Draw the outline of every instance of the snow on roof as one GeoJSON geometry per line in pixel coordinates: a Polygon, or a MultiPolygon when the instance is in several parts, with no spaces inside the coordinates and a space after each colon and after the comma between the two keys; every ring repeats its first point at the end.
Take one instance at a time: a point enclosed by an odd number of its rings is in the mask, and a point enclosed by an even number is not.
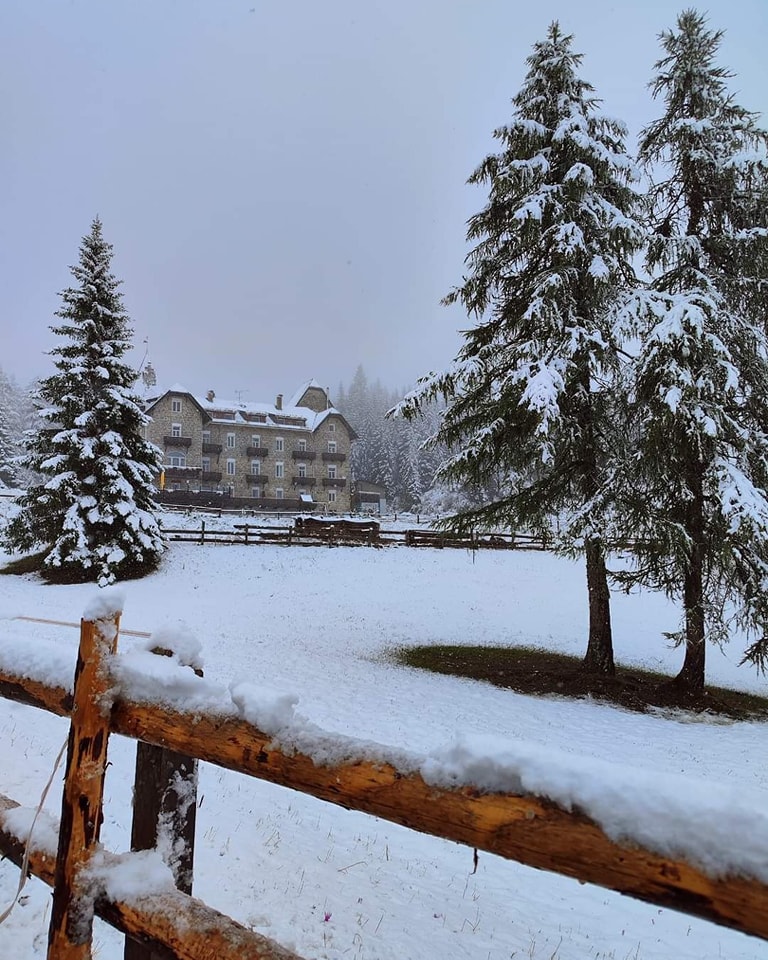
{"type": "Polygon", "coordinates": [[[297,405],[307,390],[313,387],[328,392],[317,380],[313,379],[303,384],[288,401],[280,409],[273,403],[235,401],[214,395],[212,401],[206,396],[196,395],[182,384],[174,383],[170,387],[154,388],[151,394],[146,397],[146,403],[151,406],[168,393],[183,393],[189,395],[201,409],[211,416],[213,421],[241,424],[250,424],[256,428],[260,425],[290,429],[307,429],[314,432],[330,415],[344,416],[337,408],[330,406],[325,410],[318,412],[310,408],[297,405]]]}
{"type": "MultiPolygon", "coordinates": [[[[292,403],[278,408],[275,404],[254,402],[240,402],[216,397],[212,400],[198,396],[192,398],[216,421],[239,423],[250,423],[255,426],[261,425],[314,430],[331,414],[342,416],[338,409],[331,407],[318,413],[310,408],[297,406],[292,403]]],[[[306,389],[306,386],[294,396],[301,398],[306,389]]],[[[313,380],[309,383],[316,385],[313,380]]]]}
{"type": "Polygon", "coordinates": [[[327,394],[327,388],[321,385],[315,378],[303,384],[290,399],[288,402],[290,406],[296,407],[306,391],[311,388],[314,388],[322,390],[327,394]]]}

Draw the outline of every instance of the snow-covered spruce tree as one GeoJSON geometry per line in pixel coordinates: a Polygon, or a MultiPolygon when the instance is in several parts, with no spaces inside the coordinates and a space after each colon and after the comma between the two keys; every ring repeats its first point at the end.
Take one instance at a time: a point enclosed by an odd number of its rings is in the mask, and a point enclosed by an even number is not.
{"type": "Polygon", "coordinates": [[[131,331],[117,280],[111,272],[112,247],[103,239],[101,222],[97,218],[82,242],[78,265],[70,268],[77,284],[62,291],[61,324],[51,328],[64,342],[52,350],[57,372],[40,383],[41,427],[31,441],[25,465],[44,477],[19,499],[20,511],[5,530],[5,545],[13,550],[44,549],[43,570],[48,579],[71,582],[93,580],[102,585],[148,572],[156,566],[165,545],[154,514],[151,482],[158,465],[158,450],[141,436],[145,417],[132,390],[137,374],[121,359],[130,346],[131,331]]]}
{"type": "Polygon", "coordinates": [[[624,476],[633,508],[632,524],[639,539],[637,568],[626,577],[683,599],[684,627],[675,637],[685,644],[684,664],[675,682],[685,690],[699,692],[705,683],[705,636],[717,641],[727,638],[729,621],[757,634],[748,656],[766,666],[768,624],[768,364],[764,322],[768,232],[765,228],[766,134],[757,128],[753,115],[734,104],[725,84],[730,74],[714,62],[722,34],[707,29],[705,18],[691,10],[680,15],[675,29],[660,35],[665,55],[656,65],[652,93],[663,100],[664,114],[643,132],[639,156],[656,179],[649,194],[653,232],[648,254],[651,288],[634,300],[633,330],[639,340],[632,392],[637,451],[624,476]]]}
{"type": "Polygon", "coordinates": [[[0,368],[0,485],[15,486],[18,481],[18,466],[14,460],[20,454],[21,428],[20,400],[19,391],[14,382],[0,368]]]}
{"type": "Polygon", "coordinates": [[[511,123],[494,132],[502,151],[484,159],[469,181],[489,188],[488,204],[468,222],[468,275],[445,302],[460,301],[476,323],[449,371],[424,378],[396,410],[406,416],[416,416],[424,399],[442,394],[449,405],[434,441],[445,443],[454,452],[438,473],[442,479],[483,487],[504,473],[505,489],[492,503],[456,514],[446,525],[458,531],[501,524],[550,534],[558,517],[557,548],[568,554],[585,553],[589,603],[589,637],[584,669],[611,674],[614,670],[605,552],[608,509],[602,496],[606,464],[610,457],[610,389],[618,357],[611,317],[615,302],[634,281],[631,259],[642,243],[643,231],[633,217],[635,168],[625,149],[623,125],[602,115],[592,87],[577,74],[582,57],[572,51],[572,40],[555,22],[527,59],[529,69],[523,87],[514,99],[511,123]]]}

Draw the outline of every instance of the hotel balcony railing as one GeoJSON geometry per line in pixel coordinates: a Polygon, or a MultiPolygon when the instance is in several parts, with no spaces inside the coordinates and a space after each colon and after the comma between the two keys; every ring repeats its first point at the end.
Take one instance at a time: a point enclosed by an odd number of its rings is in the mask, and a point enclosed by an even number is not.
{"type": "Polygon", "coordinates": [[[166,446],[190,447],[192,443],[192,437],[182,436],[166,435],[164,438],[164,442],[166,446]]]}
{"type": "Polygon", "coordinates": [[[201,482],[212,482],[217,483],[221,481],[222,477],[221,471],[216,471],[204,470],[201,474],[201,482]]]}
{"type": "Polygon", "coordinates": [[[213,454],[220,455],[222,451],[222,444],[205,441],[202,444],[202,454],[213,454]]]}
{"type": "Polygon", "coordinates": [[[339,452],[330,452],[326,451],[322,453],[322,460],[325,462],[344,462],[346,459],[346,454],[339,452]]]}
{"type": "Polygon", "coordinates": [[[295,460],[307,460],[311,461],[316,459],[317,453],[313,451],[301,450],[292,450],[292,458],[295,460]]]}
{"type": "Polygon", "coordinates": [[[248,446],[246,449],[246,455],[249,457],[259,458],[263,457],[267,457],[269,454],[269,449],[265,447],[261,446],[248,446]]]}
{"type": "Polygon", "coordinates": [[[197,479],[200,475],[200,468],[166,466],[164,469],[166,480],[190,480],[197,479]]]}
{"type": "Polygon", "coordinates": [[[347,480],[344,478],[329,478],[325,477],[327,478],[322,478],[322,485],[326,487],[335,487],[342,488],[346,486],[347,480]]]}
{"type": "Polygon", "coordinates": [[[261,473],[249,473],[245,475],[249,483],[264,484],[268,483],[270,479],[268,475],[261,473]]]}
{"type": "Polygon", "coordinates": [[[311,477],[294,475],[292,478],[293,485],[306,486],[313,486],[317,484],[317,480],[315,477],[311,477]]]}

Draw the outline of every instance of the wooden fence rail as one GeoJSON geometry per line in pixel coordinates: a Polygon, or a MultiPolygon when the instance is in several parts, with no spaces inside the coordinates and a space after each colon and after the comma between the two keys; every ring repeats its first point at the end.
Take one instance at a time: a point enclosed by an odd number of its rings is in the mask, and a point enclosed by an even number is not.
{"type": "MultiPolygon", "coordinates": [[[[576,811],[568,811],[541,797],[503,793],[484,793],[473,787],[441,788],[427,783],[417,771],[417,757],[400,767],[366,758],[365,744],[343,737],[344,755],[352,759],[320,765],[308,754],[275,746],[272,736],[237,716],[202,713],[130,700],[118,694],[102,718],[108,731],[277,784],[347,808],[371,814],[418,831],[451,840],[532,866],[591,882],[649,902],[690,913],[768,940],[768,887],[750,878],[709,876],[692,864],[610,839],[594,821],[576,811]]],[[[291,958],[291,954],[179,891],[128,903],[115,902],[102,895],[93,906],[96,912],[151,950],[148,956],[214,960],[291,958]]],[[[92,669],[93,684],[80,666],[88,634],[95,626],[84,620],[74,697],[64,688],[6,669],[0,669],[0,696],[63,716],[72,715],[73,703],[94,702],[94,688],[108,679],[103,666],[92,669]]],[[[62,875],[62,863],[73,854],[61,840],[55,871],[52,867],[52,852],[32,848],[31,871],[49,883],[62,875]]],[[[65,960],[91,956],[82,952],[82,927],[58,923],[63,935],[48,960],[65,960]]],[[[92,763],[95,740],[85,749],[78,738],[79,708],[74,714],[69,755],[93,777],[101,775],[92,763]]],[[[89,855],[77,857],[70,881],[57,884],[56,896],[70,908],[83,904],[77,877],[89,855]]],[[[20,864],[20,841],[3,823],[3,814],[15,802],[0,796],[0,852],[20,864]]],[[[83,775],[76,762],[70,766],[64,792],[62,831],[66,831],[67,807],[73,796],[70,778],[83,775]]],[[[102,811],[90,808],[87,823],[98,823],[102,811]]]]}
{"type": "Polygon", "coordinates": [[[426,547],[474,550],[545,550],[548,546],[543,539],[529,535],[501,532],[467,535],[461,535],[430,529],[411,529],[400,531],[379,531],[375,533],[347,531],[341,532],[330,527],[324,531],[308,533],[291,526],[282,526],[253,523],[238,523],[228,528],[211,527],[203,520],[198,528],[165,528],[164,532],[170,541],[206,544],[254,545],[271,543],[289,546],[348,545],[426,547]]]}

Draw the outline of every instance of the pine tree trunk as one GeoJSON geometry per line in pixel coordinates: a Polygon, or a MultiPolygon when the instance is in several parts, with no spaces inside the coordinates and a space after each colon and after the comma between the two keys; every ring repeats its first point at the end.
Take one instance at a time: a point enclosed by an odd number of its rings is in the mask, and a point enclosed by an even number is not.
{"type": "Polygon", "coordinates": [[[684,576],[683,597],[686,624],[685,633],[685,654],[683,666],[673,683],[687,693],[698,694],[703,692],[705,684],[705,650],[704,581],[704,545],[703,531],[704,525],[702,480],[700,469],[693,478],[691,484],[693,497],[689,513],[688,532],[692,542],[691,556],[684,576]]]}
{"type": "Polygon", "coordinates": [[[613,653],[610,608],[610,595],[608,585],[604,549],[599,541],[589,540],[585,546],[589,607],[589,637],[587,651],[582,664],[582,671],[613,676],[615,672],[613,653]]]}

